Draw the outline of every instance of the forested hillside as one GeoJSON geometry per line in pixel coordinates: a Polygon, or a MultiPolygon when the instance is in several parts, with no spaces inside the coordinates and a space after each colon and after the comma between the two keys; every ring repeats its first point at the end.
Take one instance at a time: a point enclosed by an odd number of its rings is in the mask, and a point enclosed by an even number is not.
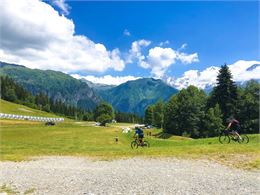
{"type": "Polygon", "coordinates": [[[147,106],[154,103],[160,99],[164,101],[169,99],[170,97],[178,92],[178,90],[169,86],[159,79],[147,78],[135,80],[133,81],[129,81],[118,86],[107,90],[103,90],[99,91],[100,96],[105,100],[113,105],[114,108],[122,112],[129,112],[136,113],[142,116],[144,115],[144,111],[147,106]]]}
{"type": "Polygon", "coordinates": [[[81,108],[85,110],[94,109],[96,105],[100,102],[100,98],[96,94],[86,83],[76,79],[64,73],[50,70],[29,69],[23,66],[14,65],[5,63],[0,61],[0,76],[7,76],[13,79],[27,90],[31,92],[34,96],[35,95],[41,92],[45,94],[49,97],[54,100],[59,100],[66,103],[76,107],[76,106],[81,108]]]}

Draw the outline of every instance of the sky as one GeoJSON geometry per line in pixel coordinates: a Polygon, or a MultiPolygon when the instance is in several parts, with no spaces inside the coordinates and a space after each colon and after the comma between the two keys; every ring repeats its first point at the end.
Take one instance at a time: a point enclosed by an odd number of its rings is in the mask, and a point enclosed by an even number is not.
{"type": "Polygon", "coordinates": [[[30,68],[49,69],[65,72],[76,78],[85,78],[93,82],[112,84],[119,84],[126,81],[144,77],[150,77],[159,78],[178,88],[186,87],[184,83],[193,84],[202,88],[209,84],[214,83],[219,67],[225,63],[229,65],[235,80],[242,81],[250,79],[260,79],[260,66],[250,72],[246,71],[252,64],[260,64],[259,29],[259,1],[221,1],[217,2],[205,1],[198,1],[130,2],[71,1],[57,0],[48,1],[30,0],[21,0],[17,1],[4,0],[0,2],[1,7],[0,18],[0,60],[5,62],[21,64],[30,68]]]}

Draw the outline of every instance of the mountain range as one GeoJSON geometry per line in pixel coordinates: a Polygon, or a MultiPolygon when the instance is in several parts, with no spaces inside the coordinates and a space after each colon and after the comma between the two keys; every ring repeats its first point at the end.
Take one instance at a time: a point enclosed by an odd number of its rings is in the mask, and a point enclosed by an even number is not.
{"type": "MultiPolygon", "coordinates": [[[[47,70],[31,69],[21,65],[11,64],[3,62],[0,62],[0,76],[9,76],[28,90],[34,95],[42,91],[54,100],[59,99],[67,103],[86,110],[93,110],[100,102],[105,101],[111,103],[114,108],[119,111],[134,113],[143,116],[145,110],[148,105],[153,104],[160,99],[164,101],[168,100],[173,95],[177,93],[179,89],[185,88],[190,85],[194,85],[203,89],[207,94],[211,91],[216,83],[216,77],[218,73],[219,67],[212,66],[201,72],[195,71],[190,71],[182,77],[174,81],[173,80],[163,81],[159,79],[147,78],[143,78],[126,82],[117,86],[115,85],[97,84],[84,79],[77,79],[67,74],[57,71],[47,70]]],[[[245,61],[239,61],[235,64],[230,66],[231,71],[235,72],[235,80],[238,85],[244,86],[247,81],[240,81],[239,79],[254,75],[258,78],[260,64],[248,62],[244,67],[245,61]]]]}
{"type": "Polygon", "coordinates": [[[9,76],[28,90],[34,95],[40,92],[45,92],[51,99],[59,99],[67,103],[87,110],[91,110],[103,100],[111,103],[115,110],[134,113],[143,116],[145,108],[149,105],[154,103],[160,99],[167,100],[173,95],[178,92],[178,90],[168,85],[159,79],[148,78],[144,78],[132,81],[129,81],[118,86],[109,85],[92,83],[92,82],[82,79],[76,79],[69,75],[58,71],[33,69],[28,68],[24,66],[2,62],[0,62],[0,76],[9,76]]]}
{"type": "Polygon", "coordinates": [[[97,90],[98,94],[106,101],[112,104],[114,108],[123,112],[127,112],[138,113],[143,115],[145,109],[148,105],[153,104],[160,99],[164,101],[169,99],[170,97],[178,92],[178,90],[165,84],[162,80],[158,79],[148,78],[138,79],[133,81],[129,81],[118,86],[104,90],[97,90]]]}

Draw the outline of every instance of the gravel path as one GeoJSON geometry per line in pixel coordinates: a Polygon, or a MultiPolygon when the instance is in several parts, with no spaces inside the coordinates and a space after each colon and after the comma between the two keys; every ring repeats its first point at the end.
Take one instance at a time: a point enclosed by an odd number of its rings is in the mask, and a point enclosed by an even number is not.
{"type": "Polygon", "coordinates": [[[0,162],[0,186],[6,185],[22,194],[29,192],[33,194],[51,194],[58,195],[63,194],[70,195],[79,194],[83,195],[104,194],[187,194],[242,194],[249,195],[260,194],[260,171],[252,172],[229,168],[213,162],[207,161],[182,160],[169,158],[163,159],[144,159],[136,158],[123,160],[107,161],[94,161],[83,158],[71,157],[44,157],[39,159],[25,162],[0,162]]]}

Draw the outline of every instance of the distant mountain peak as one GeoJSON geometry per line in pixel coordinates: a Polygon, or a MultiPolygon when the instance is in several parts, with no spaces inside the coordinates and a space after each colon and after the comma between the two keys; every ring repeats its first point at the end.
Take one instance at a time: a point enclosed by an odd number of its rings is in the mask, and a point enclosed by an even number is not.
{"type": "Polygon", "coordinates": [[[160,99],[164,100],[168,100],[170,97],[178,92],[178,90],[168,85],[159,79],[149,78],[141,78],[136,80],[128,81],[113,88],[103,91],[99,91],[100,96],[105,100],[112,104],[115,109],[124,112],[130,112],[138,114],[143,115],[145,110],[147,106],[156,102],[160,99]]]}
{"type": "Polygon", "coordinates": [[[99,83],[95,83],[85,79],[80,79],[80,80],[88,85],[88,86],[96,91],[102,90],[106,90],[112,88],[117,86],[115,85],[110,85],[99,83]]]}
{"type": "MultiPolygon", "coordinates": [[[[190,85],[193,85],[202,89],[206,91],[211,88],[215,86],[216,84],[217,75],[218,75],[220,67],[214,66],[210,66],[205,69],[200,71],[198,70],[189,70],[185,72],[184,73],[181,77],[177,78],[170,77],[165,79],[165,80],[168,84],[177,88],[178,89],[186,88],[190,85]]],[[[240,60],[228,66],[232,74],[233,78],[234,81],[238,83],[245,83],[251,79],[258,80],[260,79],[260,65],[259,61],[250,61],[240,60]]]]}
{"type": "Polygon", "coordinates": [[[253,65],[247,68],[246,71],[251,71],[257,68],[258,67],[260,67],[260,64],[253,64],[253,65]]]}

